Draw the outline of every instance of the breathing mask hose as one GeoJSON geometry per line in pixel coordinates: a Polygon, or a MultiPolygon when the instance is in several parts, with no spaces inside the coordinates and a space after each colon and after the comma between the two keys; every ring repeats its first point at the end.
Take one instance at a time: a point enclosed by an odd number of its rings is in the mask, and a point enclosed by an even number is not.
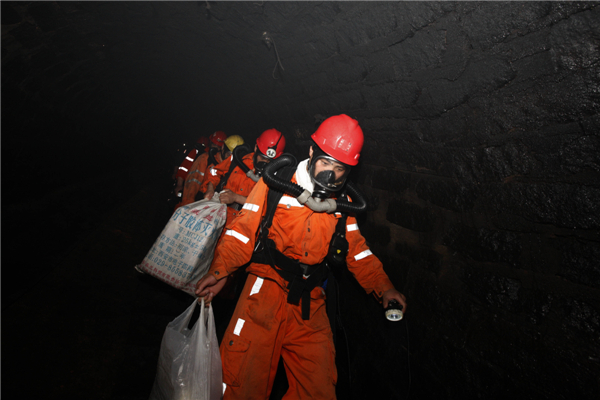
{"type": "Polygon", "coordinates": [[[254,181],[254,182],[258,182],[260,180],[260,176],[255,174],[252,170],[248,170],[250,171],[246,172],[246,176],[254,181]]]}
{"type": "Polygon", "coordinates": [[[310,193],[306,191],[296,199],[300,202],[298,203],[304,204],[312,210],[316,212],[325,212],[332,213],[336,211],[341,212],[346,212],[355,214],[366,211],[367,204],[365,199],[351,181],[346,182],[347,191],[350,196],[355,202],[350,202],[346,200],[339,199],[335,200],[331,198],[323,200],[310,197],[310,193]]]}
{"type": "Polygon", "coordinates": [[[242,170],[245,174],[248,174],[249,168],[244,163],[242,159],[245,155],[251,152],[251,151],[250,147],[246,144],[242,144],[235,147],[233,151],[233,157],[235,162],[242,170]]]}
{"type": "Polygon", "coordinates": [[[353,202],[343,201],[338,201],[338,211],[347,212],[357,214],[366,211],[367,207],[367,203],[364,197],[355,186],[353,182],[348,180],[346,183],[347,192],[353,200],[353,202]]]}
{"type": "Polygon", "coordinates": [[[280,169],[286,166],[295,166],[297,163],[296,159],[290,154],[283,154],[276,159],[271,161],[266,167],[263,173],[263,179],[269,187],[278,190],[296,197],[300,196],[305,191],[302,187],[290,181],[279,179],[274,174],[280,169]]]}
{"type": "Polygon", "coordinates": [[[354,201],[353,203],[343,200],[326,199],[322,201],[318,199],[313,198],[309,192],[297,184],[277,178],[275,172],[281,168],[289,165],[296,166],[296,160],[292,155],[284,154],[277,159],[269,163],[263,174],[263,179],[268,186],[297,198],[299,204],[304,204],[312,210],[316,212],[326,212],[331,213],[336,211],[354,213],[359,213],[365,211],[368,206],[364,197],[358,190],[350,180],[346,182],[348,193],[354,201]]]}

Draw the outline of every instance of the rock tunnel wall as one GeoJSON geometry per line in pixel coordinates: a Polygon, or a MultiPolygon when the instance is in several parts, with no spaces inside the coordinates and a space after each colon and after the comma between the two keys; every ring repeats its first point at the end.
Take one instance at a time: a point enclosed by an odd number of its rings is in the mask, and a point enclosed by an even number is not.
{"type": "MultiPolygon", "coordinates": [[[[286,134],[291,153],[305,156],[311,134],[323,117],[344,112],[359,120],[367,136],[360,166],[351,173],[369,199],[369,211],[362,219],[361,230],[396,286],[408,296],[410,309],[403,325],[391,326],[382,319],[381,310],[348,275],[341,280],[342,304],[353,384],[348,386],[347,398],[371,398],[375,382],[381,398],[404,398],[409,387],[413,398],[502,398],[519,393],[522,398],[596,398],[600,390],[600,118],[598,114],[600,95],[600,8],[596,2],[428,2],[224,3],[194,4],[194,13],[164,5],[69,5],[80,14],[77,27],[118,18],[107,32],[88,28],[84,62],[71,56],[62,63],[48,63],[42,49],[60,58],[54,50],[70,46],[56,18],[72,15],[51,5],[13,6],[18,21],[29,6],[29,23],[9,24],[3,1],[2,80],[3,145],[7,135],[5,122],[17,132],[28,132],[52,119],[58,128],[66,117],[73,125],[70,134],[77,146],[90,144],[72,132],[91,131],[114,138],[123,131],[121,155],[99,138],[92,141],[112,155],[128,156],[148,131],[169,132],[170,138],[155,136],[161,147],[192,125],[208,129],[220,122],[228,133],[243,134],[249,142],[263,129],[275,126],[286,134]],[[129,40],[151,24],[168,31],[176,25],[186,35],[189,20],[199,16],[195,33],[204,39],[207,64],[201,92],[212,92],[210,108],[206,96],[195,98],[179,86],[172,84],[160,109],[139,93],[149,93],[126,68],[114,70],[129,40]],[[249,26],[269,27],[278,47],[267,50],[258,37],[241,41],[249,26]],[[105,77],[91,87],[85,76],[98,70],[105,77]],[[212,110],[199,121],[189,116],[203,108],[212,110]],[[119,39],[120,27],[128,25],[128,40],[119,39]],[[204,30],[208,23],[219,27],[216,34],[204,30]],[[172,118],[160,117],[167,108],[172,118]]],[[[24,139],[10,138],[9,144],[18,148],[24,139]]],[[[49,144],[50,138],[34,135],[34,139],[49,144]]]]}
{"type": "MultiPolygon", "coordinates": [[[[377,323],[377,307],[364,308],[364,302],[350,302],[345,318],[350,321],[369,321],[352,328],[355,342],[369,336],[381,345],[356,350],[355,376],[385,376],[392,381],[389,365],[406,364],[403,352],[385,352],[396,344],[410,345],[411,361],[423,370],[412,383],[419,391],[445,398],[502,398],[519,393],[524,398],[594,398],[600,391],[599,335],[600,321],[600,175],[598,98],[600,14],[594,4],[522,3],[403,5],[384,3],[389,20],[367,5],[351,17],[380,23],[363,30],[339,20],[335,36],[320,46],[337,47],[339,55],[314,66],[303,65],[303,84],[315,94],[314,100],[281,105],[289,108],[288,120],[306,120],[343,111],[358,119],[367,135],[361,166],[353,175],[369,198],[370,209],[361,230],[398,288],[402,288],[411,301],[408,333],[398,333],[397,342],[390,340],[386,328],[377,323]],[[398,9],[418,8],[410,26],[399,24],[398,9]]],[[[294,128],[298,138],[306,139],[315,127],[299,124],[294,128]]],[[[387,389],[398,398],[405,394],[405,382],[387,389]]],[[[349,298],[360,297],[360,288],[347,285],[349,298]]]]}

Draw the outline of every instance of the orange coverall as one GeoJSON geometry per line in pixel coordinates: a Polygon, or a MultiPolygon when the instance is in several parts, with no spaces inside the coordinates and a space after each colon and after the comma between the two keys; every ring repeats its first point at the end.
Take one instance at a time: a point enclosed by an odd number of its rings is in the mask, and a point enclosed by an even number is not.
{"type": "MultiPolygon", "coordinates": [[[[310,320],[302,320],[301,304],[294,305],[287,302],[287,283],[270,265],[251,263],[247,268],[248,278],[220,347],[223,366],[223,380],[226,386],[224,399],[269,399],[280,356],[283,358],[289,385],[285,399],[335,399],[335,386],[337,379],[334,348],[331,329],[325,306],[325,296],[321,287],[316,287],[311,291],[310,320]]],[[[269,238],[275,242],[276,248],[288,257],[310,265],[321,263],[326,256],[340,214],[316,213],[298,203],[295,198],[284,195],[278,204],[269,233],[269,238]]],[[[238,217],[232,221],[218,245],[209,272],[218,280],[230,275],[251,259],[256,242],[258,228],[265,211],[268,188],[262,179],[255,186],[238,217]]],[[[349,216],[347,220],[347,236],[349,251],[346,259],[349,270],[368,293],[374,293],[380,302],[383,293],[393,287],[378,258],[372,254],[359,231],[355,217],[349,216]]],[[[291,182],[297,183],[295,175],[291,182]]]]}
{"type": "MultiPolygon", "coordinates": [[[[242,169],[238,166],[236,166],[230,175],[227,182],[223,188],[231,190],[234,193],[242,196],[247,197],[256,183],[244,173],[242,169]]],[[[205,177],[200,189],[205,193],[209,183],[212,183],[214,188],[218,186],[221,179],[228,172],[232,162],[233,162],[233,155],[213,168],[207,169],[205,177]]],[[[242,158],[243,163],[251,170],[254,170],[253,159],[254,153],[250,153],[242,158]]],[[[233,220],[234,217],[240,213],[240,212],[231,207],[227,207],[227,216],[226,225],[233,220]]]]}
{"type": "Polygon", "coordinates": [[[186,156],[182,162],[176,174],[175,179],[180,178],[181,178],[185,179],[189,172],[190,168],[190,167],[197,157],[198,155],[198,150],[196,149],[192,149],[186,156]]]}
{"type": "MultiPolygon", "coordinates": [[[[204,180],[207,169],[213,167],[213,164],[208,164],[209,155],[208,151],[197,157],[191,166],[188,174],[185,180],[184,188],[181,202],[178,207],[190,204],[196,201],[195,197],[199,191],[204,180]]],[[[218,163],[222,162],[221,154],[217,153],[214,158],[218,163]]]]}

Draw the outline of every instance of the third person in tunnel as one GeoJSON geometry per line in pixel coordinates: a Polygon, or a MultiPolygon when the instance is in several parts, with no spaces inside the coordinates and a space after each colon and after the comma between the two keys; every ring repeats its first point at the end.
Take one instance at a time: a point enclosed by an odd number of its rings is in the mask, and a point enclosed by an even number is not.
{"type": "MultiPolygon", "coordinates": [[[[197,284],[196,294],[209,301],[222,290],[230,276],[240,267],[251,261],[247,268],[248,278],[221,344],[221,354],[223,365],[224,399],[268,399],[271,392],[280,357],[283,359],[289,386],[285,399],[334,399],[337,376],[332,330],[326,311],[323,284],[326,257],[341,213],[324,208],[327,204],[351,210],[354,202],[342,201],[337,194],[347,185],[346,180],[351,167],[357,165],[364,140],[363,133],[357,121],[343,114],[326,119],[311,137],[313,141],[308,158],[297,165],[289,182],[298,194],[281,196],[276,204],[267,202],[271,190],[264,181],[284,180],[283,174],[272,175],[269,167],[246,200],[246,205],[237,218],[228,225],[226,233],[217,246],[210,270],[197,284]],[[268,206],[276,205],[271,225],[265,224],[268,206]]],[[[395,289],[378,258],[372,254],[359,230],[354,215],[348,215],[344,229],[349,248],[345,260],[348,268],[363,288],[386,307],[391,300],[396,300],[406,309],[406,297],[395,289]]],[[[287,157],[273,163],[273,168],[287,157]]]]}
{"type": "MultiPolygon", "coordinates": [[[[226,226],[238,215],[248,196],[258,180],[266,164],[280,156],[284,152],[286,143],[284,135],[276,129],[268,129],[262,133],[256,141],[253,152],[248,153],[236,162],[233,155],[214,167],[207,170],[201,189],[205,194],[204,199],[212,199],[217,188],[220,193],[220,202],[228,205],[226,226]],[[245,165],[237,165],[241,162],[245,165]]],[[[237,135],[227,138],[226,145],[233,152],[238,145],[244,145],[243,139],[237,135]]]]}
{"type": "Polygon", "coordinates": [[[225,159],[225,151],[227,151],[225,144],[227,137],[225,133],[221,131],[217,131],[210,135],[206,141],[208,145],[203,153],[197,157],[193,163],[189,168],[189,172],[185,178],[183,188],[182,200],[175,209],[192,203],[198,200],[196,196],[200,193],[200,188],[204,180],[206,171],[211,168],[220,163],[225,159]]]}

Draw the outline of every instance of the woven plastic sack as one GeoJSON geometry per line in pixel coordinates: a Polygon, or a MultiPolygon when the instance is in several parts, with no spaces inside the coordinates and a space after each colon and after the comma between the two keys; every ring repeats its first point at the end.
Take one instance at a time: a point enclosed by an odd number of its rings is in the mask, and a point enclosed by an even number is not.
{"type": "Polygon", "coordinates": [[[212,261],[217,240],[220,236],[226,220],[226,205],[218,202],[218,194],[211,200],[203,200],[178,208],[171,217],[160,235],[140,265],[134,267],[139,271],[149,274],[193,296],[197,281],[207,273],[212,261]]]}
{"type": "Polygon", "coordinates": [[[223,389],[222,376],[222,366],[215,326],[212,306],[205,307],[203,298],[200,305],[195,299],[185,312],[167,325],[162,341],[160,350],[156,376],[149,400],[218,400],[222,398],[223,389]],[[196,306],[201,307],[200,316],[192,328],[188,329],[189,322],[196,306]]]}

